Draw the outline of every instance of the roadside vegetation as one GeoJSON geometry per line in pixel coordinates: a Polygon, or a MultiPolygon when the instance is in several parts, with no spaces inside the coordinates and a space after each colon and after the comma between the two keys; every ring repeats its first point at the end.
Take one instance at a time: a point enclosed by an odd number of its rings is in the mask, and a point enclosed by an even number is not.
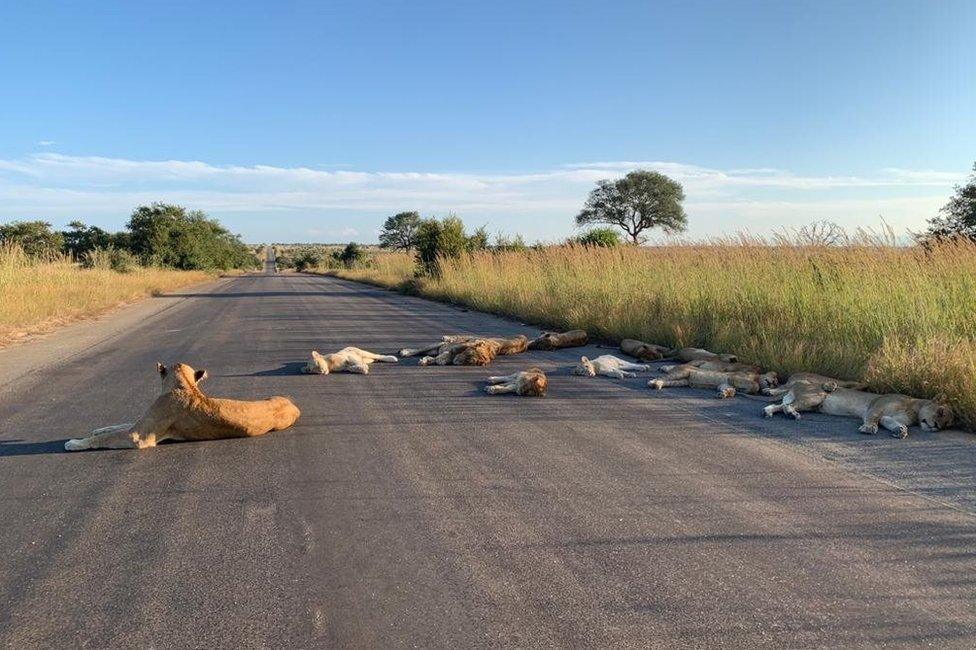
{"type": "Polygon", "coordinates": [[[212,278],[217,270],[250,269],[260,267],[264,247],[251,248],[202,212],[188,210],[180,206],[156,203],[138,207],[133,211],[124,231],[113,233],[74,220],[62,231],[54,230],[48,222],[23,220],[0,224],[0,340],[2,345],[74,320],[99,314],[115,306],[212,278]]]}
{"type": "MultiPolygon", "coordinates": [[[[704,242],[645,246],[617,245],[613,230],[589,233],[561,245],[512,248],[504,246],[472,247],[460,221],[421,220],[411,247],[374,255],[369,267],[331,270],[332,274],[523,319],[545,327],[587,330],[592,336],[612,341],[634,338],[668,346],[694,346],[729,352],[784,374],[803,370],[863,381],[875,392],[900,392],[926,399],[944,391],[967,428],[976,428],[976,243],[976,173],[913,243],[907,244],[890,231],[847,233],[833,224],[823,223],[766,238],[748,236],[704,242]],[[424,249],[431,244],[419,238],[427,222],[432,233],[447,233],[445,248],[424,249]]],[[[628,222],[627,235],[634,238],[634,227],[628,222]]]]}
{"type": "Polygon", "coordinates": [[[28,256],[18,244],[0,244],[0,331],[0,346],[14,342],[32,334],[41,333],[75,320],[100,314],[114,307],[152,295],[168,292],[215,277],[213,273],[204,271],[184,271],[160,268],[148,268],[132,265],[130,260],[118,254],[99,253],[89,254],[80,265],[66,253],[54,253],[43,256],[28,256]],[[118,270],[120,263],[125,270],[118,270]]]}

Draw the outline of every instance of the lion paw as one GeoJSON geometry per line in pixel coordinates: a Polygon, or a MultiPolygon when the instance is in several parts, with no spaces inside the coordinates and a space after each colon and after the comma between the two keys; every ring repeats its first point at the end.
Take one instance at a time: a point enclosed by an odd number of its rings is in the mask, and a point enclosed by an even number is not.
{"type": "Polygon", "coordinates": [[[652,380],[648,382],[648,387],[658,390],[662,390],[664,386],[663,380],[652,380]]]}
{"type": "Polygon", "coordinates": [[[877,425],[864,424],[859,428],[859,432],[864,434],[871,435],[877,433],[878,429],[877,425]]]}
{"type": "Polygon", "coordinates": [[[774,411],[772,406],[768,406],[763,409],[763,411],[764,417],[769,418],[775,417],[774,416],[774,411]]]}
{"type": "Polygon", "coordinates": [[[899,429],[891,433],[891,437],[898,439],[904,439],[908,437],[909,433],[908,428],[904,426],[899,429]]]}
{"type": "Polygon", "coordinates": [[[66,451],[74,451],[83,450],[87,448],[87,441],[84,439],[70,439],[66,441],[64,447],[66,451]]]}
{"type": "Polygon", "coordinates": [[[736,393],[734,388],[725,388],[720,390],[720,399],[726,399],[733,398],[736,393]]]}

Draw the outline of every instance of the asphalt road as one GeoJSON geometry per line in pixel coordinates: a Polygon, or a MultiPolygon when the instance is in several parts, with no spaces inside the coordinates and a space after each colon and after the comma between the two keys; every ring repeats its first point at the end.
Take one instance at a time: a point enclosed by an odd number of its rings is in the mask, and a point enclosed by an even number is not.
{"type": "Polygon", "coordinates": [[[6,385],[0,400],[0,642],[10,648],[503,647],[972,647],[976,641],[976,533],[973,441],[966,434],[914,434],[907,441],[859,436],[853,421],[815,417],[797,423],[761,420],[757,402],[714,400],[708,392],[683,389],[652,393],[639,381],[574,378],[566,369],[579,350],[501,358],[490,369],[377,364],[369,376],[298,374],[311,349],[331,350],[352,344],[379,352],[424,343],[448,332],[533,333],[513,322],[333,279],[279,274],[230,279],[133,324],[127,331],[6,385]],[[204,387],[213,395],[253,399],[279,393],[291,396],[304,412],[295,428],[256,439],[173,444],[146,451],[61,452],[64,439],[137,417],[157,392],[154,362],[180,360],[211,373],[204,387]],[[542,400],[483,394],[481,379],[531,365],[551,370],[550,395],[542,400]]]}

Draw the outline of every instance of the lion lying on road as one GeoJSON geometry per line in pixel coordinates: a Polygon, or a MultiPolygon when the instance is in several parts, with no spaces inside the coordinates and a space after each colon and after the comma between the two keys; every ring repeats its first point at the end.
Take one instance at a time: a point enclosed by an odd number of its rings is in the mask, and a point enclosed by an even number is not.
{"type": "Polygon", "coordinates": [[[783,412],[799,420],[801,411],[818,411],[826,414],[863,419],[860,433],[875,434],[880,426],[890,431],[893,437],[904,438],[908,436],[908,428],[917,424],[925,431],[934,432],[951,427],[954,422],[953,412],[941,396],[931,400],[914,398],[899,394],[880,395],[859,390],[839,387],[833,382],[820,383],[798,380],[788,390],[779,404],[771,404],[764,408],[764,416],[771,417],[778,412],[783,412]]]}
{"type": "Polygon", "coordinates": [[[620,379],[636,377],[635,371],[640,372],[649,370],[649,365],[632,363],[611,355],[602,355],[592,360],[582,356],[578,364],[572,369],[572,373],[576,375],[593,377],[597,374],[620,379]]]}
{"type": "Polygon", "coordinates": [[[329,374],[333,372],[347,372],[361,374],[368,374],[370,364],[377,362],[398,363],[398,357],[391,355],[380,355],[354,347],[347,347],[337,352],[323,356],[318,351],[312,350],[311,359],[306,366],[302,368],[302,373],[315,374],[329,374]]]}
{"type": "Polygon", "coordinates": [[[786,382],[777,387],[772,387],[763,389],[761,394],[771,396],[780,396],[785,394],[796,384],[800,382],[805,382],[820,386],[828,384],[832,384],[837,387],[856,389],[863,389],[865,385],[861,382],[841,380],[813,373],[805,372],[798,372],[792,374],[786,382]]]}
{"type": "Polygon", "coordinates": [[[404,349],[400,351],[401,356],[410,356],[425,355],[418,362],[420,366],[437,365],[487,365],[497,356],[520,354],[527,349],[528,341],[524,335],[508,338],[498,338],[478,337],[467,335],[444,336],[444,342],[420,349],[404,349]]]}
{"type": "Polygon", "coordinates": [[[588,334],[583,330],[573,330],[562,333],[548,331],[544,332],[538,337],[529,343],[528,348],[535,350],[549,351],[567,348],[585,346],[588,340],[588,334]]]}
{"type": "Polygon", "coordinates": [[[504,376],[491,376],[487,380],[490,385],[485,387],[485,391],[490,394],[514,393],[520,396],[534,396],[541,397],[546,395],[548,384],[547,375],[539,368],[536,367],[504,376]]]}
{"type": "Polygon", "coordinates": [[[682,364],[668,365],[664,365],[659,368],[660,372],[666,373],[671,372],[683,366],[695,367],[701,370],[707,370],[725,372],[749,372],[760,373],[759,366],[743,363],[733,363],[717,360],[698,360],[682,364]]]}
{"type": "Polygon", "coordinates": [[[688,364],[677,366],[662,378],[655,379],[648,381],[648,387],[660,390],[665,387],[680,386],[687,386],[699,388],[717,388],[720,398],[730,398],[735,396],[737,389],[749,394],[759,393],[761,389],[778,385],[778,378],[776,372],[761,373],[748,371],[728,372],[701,369],[688,364]]]}
{"type": "Polygon", "coordinates": [[[290,427],[300,416],[300,411],[288,398],[277,396],[258,401],[246,401],[212,398],[203,394],[197,385],[208,376],[205,370],[196,371],[188,365],[179,362],[170,368],[158,363],[156,368],[162,379],[162,393],[138,422],[96,429],[86,438],[67,440],[64,448],[69,451],[105,448],[141,448],[153,447],[165,440],[208,440],[257,436],[290,427]]]}
{"type": "Polygon", "coordinates": [[[661,360],[672,352],[670,348],[663,346],[643,342],[638,340],[630,339],[623,339],[620,344],[620,350],[624,353],[641,360],[648,361],[652,361],[661,360]]]}

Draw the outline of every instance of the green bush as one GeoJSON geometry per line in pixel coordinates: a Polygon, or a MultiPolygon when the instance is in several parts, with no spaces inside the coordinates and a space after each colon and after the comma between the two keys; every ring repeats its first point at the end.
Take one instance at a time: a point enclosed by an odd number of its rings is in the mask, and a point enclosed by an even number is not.
{"type": "Polygon", "coordinates": [[[130,273],[138,267],[138,259],[127,251],[110,247],[108,248],[96,248],[88,250],[82,253],[80,259],[81,268],[90,269],[112,270],[121,273],[130,273]]]}
{"type": "Polygon", "coordinates": [[[299,272],[303,272],[307,270],[316,268],[321,264],[322,260],[318,253],[311,250],[306,250],[297,255],[294,260],[294,268],[299,272]]]}
{"type": "Polygon", "coordinates": [[[463,222],[454,215],[441,220],[433,219],[426,219],[420,222],[415,236],[417,275],[437,277],[440,273],[440,260],[447,258],[457,258],[470,249],[471,242],[465,232],[463,222]]]}
{"type": "Polygon", "coordinates": [[[576,238],[575,243],[586,246],[612,247],[620,244],[620,234],[616,229],[609,227],[600,227],[591,229],[576,238]]]}

